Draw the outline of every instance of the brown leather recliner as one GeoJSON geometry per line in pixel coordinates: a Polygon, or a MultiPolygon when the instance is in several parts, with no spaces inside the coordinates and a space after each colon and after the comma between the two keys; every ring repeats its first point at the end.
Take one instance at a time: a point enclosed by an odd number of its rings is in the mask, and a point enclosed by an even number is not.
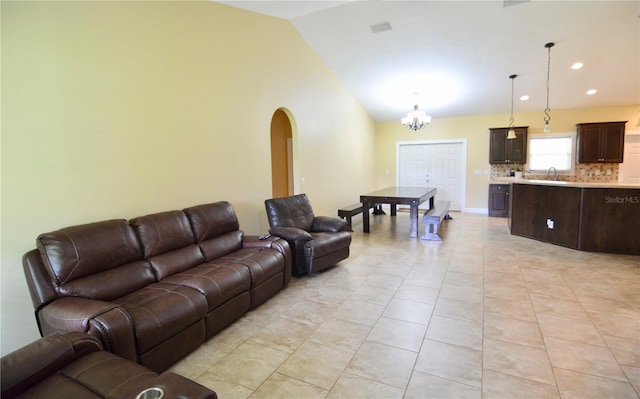
{"type": "Polygon", "coordinates": [[[309,200],[306,194],[300,194],[288,197],[265,199],[265,206],[270,226],[269,234],[285,239],[289,243],[293,256],[292,274],[296,276],[318,272],[334,265],[341,260],[348,258],[351,239],[351,228],[347,222],[336,217],[320,216],[315,216],[309,200]]]}
{"type": "Polygon", "coordinates": [[[109,352],[104,351],[100,341],[94,337],[80,332],[73,332],[62,334],[55,333],[46,336],[2,357],[1,364],[1,395],[2,399],[23,398],[73,399],[120,398],[132,399],[145,390],[159,387],[164,393],[163,398],[217,399],[215,392],[193,381],[171,372],[166,372],[160,375],[138,364],[119,357],[109,352]]]}

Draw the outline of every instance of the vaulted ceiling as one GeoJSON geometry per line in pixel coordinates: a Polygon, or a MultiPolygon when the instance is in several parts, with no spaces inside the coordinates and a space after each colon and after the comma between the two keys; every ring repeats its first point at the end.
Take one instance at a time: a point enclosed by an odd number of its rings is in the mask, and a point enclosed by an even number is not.
{"type": "Polygon", "coordinates": [[[221,3],[288,20],[376,121],[398,120],[413,108],[414,103],[434,118],[470,115],[509,113],[511,108],[512,73],[518,75],[513,81],[515,98],[514,111],[542,111],[546,106],[547,68],[550,64],[549,85],[549,106],[551,110],[590,107],[640,104],[640,1],[549,1],[545,0],[479,1],[256,1],[232,0],[221,3]],[[576,71],[570,67],[580,61],[584,66],[576,71]],[[545,43],[553,42],[550,58],[545,43]],[[589,89],[597,89],[597,94],[587,95],[589,89]],[[526,102],[518,99],[524,95],[530,96],[526,102]]]}

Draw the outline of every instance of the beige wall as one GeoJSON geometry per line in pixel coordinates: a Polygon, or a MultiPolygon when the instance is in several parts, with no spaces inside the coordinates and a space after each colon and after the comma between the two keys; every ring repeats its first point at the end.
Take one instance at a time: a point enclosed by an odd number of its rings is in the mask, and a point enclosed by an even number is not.
{"type": "MultiPolygon", "coordinates": [[[[376,133],[376,179],[377,189],[396,184],[396,142],[459,139],[467,140],[466,201],[466,209],[472,211],[486,211],[487,205],[489,176],[474,174],[474,170],[489,170],[489,128],[508,126],[508,114],[499,114],[450,118],[434,118],[428,126],[415,132],[404,128],[399,121],[395,121],[377,124],[376,133]]],[[[638,105],[628,106],[551,111],[551,132],[575,132],[575,123],[617,121],[628,121],[626,130],[638,130],[637,123],[640,116],[638,105]]],[[[543,114],[542,110],[538,112],[514,114],[516,126],[529,126],[529,133],[543,133],[543,114]]]]}
{"type": "Polygon", "coordinates": [[[296,153],[295,174],[307,181],[295,189],[309,194],[317,213],[335,214],[336,209],[374,186],[374,122],[287,22],[209,2],[2,2],[2,254],[0,350],[4,354],[39,337],[21,265],[21,254],[34,247],[36,235],[62,227],[111,218],[126,218],[220,200],[229,200],[236,209],[242,229],[249,234],[263,234],[268,228],[263,200],[271,196],[270,123],[274,112],[281,107],[288,109],[294,119],[296,153]]]}

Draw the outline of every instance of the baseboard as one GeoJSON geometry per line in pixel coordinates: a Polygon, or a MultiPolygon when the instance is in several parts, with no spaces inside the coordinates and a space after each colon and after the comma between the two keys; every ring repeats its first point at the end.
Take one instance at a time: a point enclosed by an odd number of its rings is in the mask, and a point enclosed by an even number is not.
{"type": "Polygon", "coordinates": [[[488,208],[466,208],[465,207],[464,212],[468,213],[483,214],[487,214],[488,216],[488,208]]]}

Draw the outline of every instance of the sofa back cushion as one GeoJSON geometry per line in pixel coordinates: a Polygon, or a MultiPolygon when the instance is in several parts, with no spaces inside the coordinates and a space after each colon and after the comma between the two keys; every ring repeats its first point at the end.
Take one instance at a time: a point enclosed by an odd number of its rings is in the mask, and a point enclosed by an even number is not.
{"type": "Polygon", "coordinates": [[[204,256],[198,247],[185,212],[175,210],[139,217],[131,220],[130,223],[139,238],[143,251],[143,255],[151,264],[158,280],[179,272],[192,268],[204,262],[204,256]]]}
{"type": "Polygon", "coordinates": [[[297,194],[299,195],[281,198],[276,198],[265,200],[265,205],[270,227],[293,227],[307,231],[310,231],[313,221],[315,217],[309,200],[306,194],[297,194]]]}
{"type": "Polygon", "coordinates": [[[188,208],[184,210],[189,220],[197,242],[198,242],[207,261],[213,260],[226,255],[239,249],[242,248],[243,232],[239,230],[239,223],[233,207],[229,202],[222,201],[214,203],[200,205],[188,208]]]}
{"type": "Polygon", "coordinates": [[[80,296],[93,299],[108,300],[127,294],[154,282],[155,278],[148,262],[144,261],[142,251],[134,232],[125,220],[110,220],[88,224],[68,227],[53,232],[42,234],[38,237],[36,243],[42,257],[44,264],[59,296],[80,296]]]}

